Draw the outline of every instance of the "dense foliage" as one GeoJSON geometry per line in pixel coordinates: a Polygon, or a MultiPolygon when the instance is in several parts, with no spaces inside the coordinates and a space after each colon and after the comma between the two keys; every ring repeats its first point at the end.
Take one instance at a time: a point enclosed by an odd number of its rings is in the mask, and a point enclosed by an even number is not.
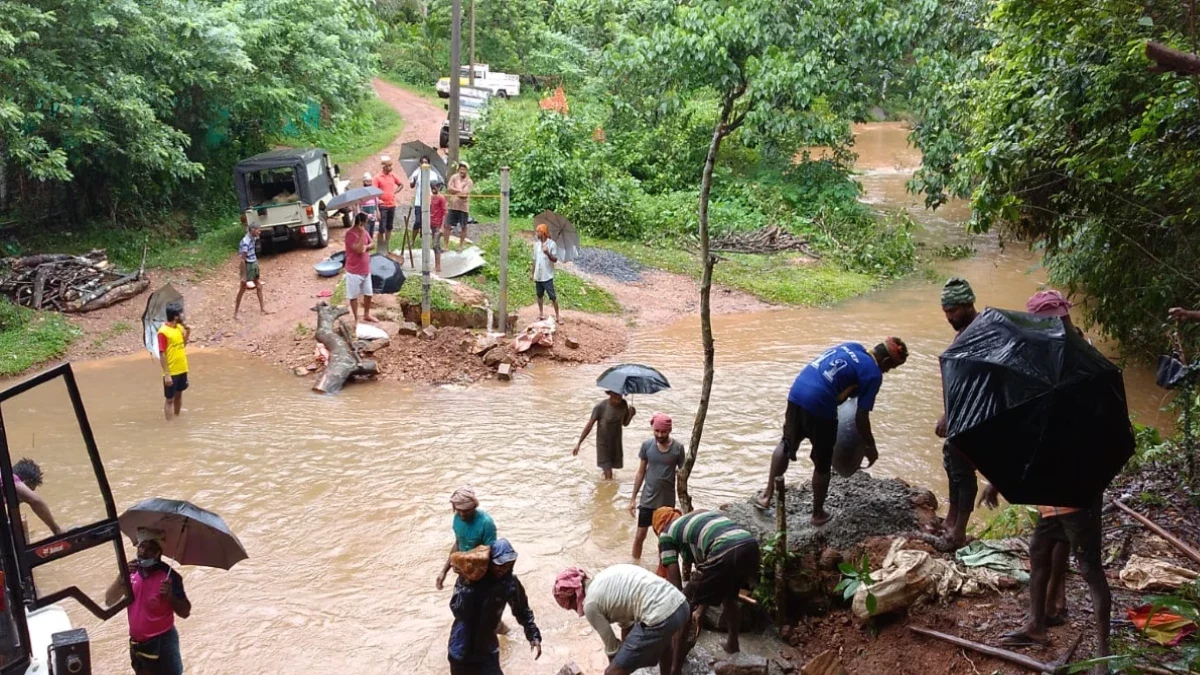
{"type": "Polygon", "coordinates": [[[1195,273],[1200,247],[1200,118],[1197,80],[1152,72],[1143,51],[1147,39],[1190,50],[1195,38],[1187,34],[1187,3],[1120,0],[1002,0],[988,4],[966,3],[974,15],[966,24],[949,22],[940,56],[925,59],[926,95],[921,102],[924,123],[914,136],[926,154],[926,167],[914,183],[935,205],[950,196],[970,196],[975,212],[973,227],[979,230],[1001,227],[1044,248],[1052,279],[1087,294],[1090,317],[1128,346],[1152,349],[1162,346],[1161,324],[1170,305],[1200,305],[1200,274],[1195,273]]]}
{"type": "Polygon", "coordinates": [[[266,140],[315,109],[334,116],[357,106],[374,66],[373,46],[379,39],[368,0],[226,0],[200,3],[181,0],[0,0],[0,156],[7,174],[5,186],[16,188],[9,205],[28,216],[115,217],[164,211],[201,195],[207,180],[227,180],[228,167],[238,156],[264,148],[266,140]]]}

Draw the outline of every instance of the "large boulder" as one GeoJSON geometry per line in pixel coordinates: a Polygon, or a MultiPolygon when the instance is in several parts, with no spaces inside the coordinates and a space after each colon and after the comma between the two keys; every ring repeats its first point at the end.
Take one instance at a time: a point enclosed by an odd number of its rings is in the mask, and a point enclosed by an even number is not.
{"type": "Polygon", "coordinates": [[[715,675],[768,675],[768,661],[765,657],[749,654],[745,652],[738,652],[715,662],[713,667],[715,675]]]}

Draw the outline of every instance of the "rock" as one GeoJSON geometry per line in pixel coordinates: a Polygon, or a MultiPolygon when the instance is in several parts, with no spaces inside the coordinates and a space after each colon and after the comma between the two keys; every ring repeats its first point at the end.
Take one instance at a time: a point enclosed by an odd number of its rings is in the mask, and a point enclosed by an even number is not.
{"type": "Polygon", "coordinates": [[[822,553],[819,560],[818,568],[827,571],[833,571],[837,569],[839,564],[843,561],[843,557],[840,551],[831,547],[827,547],[822,553]]]}
{"type": "Polygon", "coordinates": [[[427,326],[421,330],[418,335],[419,338],[427,340],[432,340],[436,338],[437,334],[437,328],[433,326],[427,326]]]}
{"type": "Polygon", "coordinates": [[[382,320],[375,324],[375,326],[381,329],[387,334],[389,338],[394,338],[399,334],[400,326],[398,323],[386,320],[382,320]]]}
{"type": "Polygon", "coordinates": [[[464,283],[452,284],[450,288],[452,298],[459,304],[469,306],[482,306],[486,300],[485,294],[481,291],[464,283]]]}
{"type": "Polygon", "coordinates": [[[511,364],[503,362],[499,364],[497,371],[498,379],[502,381],[507,381],[511,380],[512,368],[511,364]]]}
{"type": "Polygon", "coordinates": [[[319,366],[315,363],[310,363],[305,367],[308,372],[315,372],[318,368],[319,366]]]}
{"type": "Polygon", "coordinates": [[[301,377],[307,376],[309,373],[308,369],[302,366],[298,366],[293,369],[293,372],[296,376],[301,377]]]}
{"type": "Polygon", "coordinates": [[[493,368],[497,367],[508,358],[507,355],[503,349],[492,349],[483,354],[483,361],[486,366],[493,368]]]}
{"type": "MultiPolygon", "coordinates": [[[[723,606],[707,606],[701,618],[702,626],[706,629],[721,632],[727,632],[723,606]]],[[[752,608],[742,605],[739,615],[739,630],[744,633],[752,631],[754,627],[754,618],[752,608]]]]}
{"type": "Polygon", "coordinates": [[[564,665],[557,673],[557,675],[583,675],[583,671],[572,661],[564,665]]]}
{"type": "Polygon", "coordinates": [[[498,345],[497,339],[493,336],[482,335],[478,337],[472,350],[474,354],[481,357],[498,345]]]}
{"type": "Polygon", "coordinates": [[[366,354],[373,354],[378,351],[388,347],[390,344],[390,340],[386,339],[380,340],[373,340],[362,343],[361,351],[366,354]]]}
{"type": "Polygon", "coordinates": [[[578,341],[571,337],[565,337],[565,344],[568,348],[573,349],[578,349],[580,345],[578,341]]]}
{"type": "Polygon", "coordinates": [[[847,672],[838,659],[835,650],[827,650],[811,660],[801,668],[801,675],[847,675],[847,672]]]}
{"type": "Polygon", "coordinates": [[[420,331],[420,327],[415,323],[406,321],[399,325],[398,330],[398,335],[409,336],[416,336],[420,331]]]}
{"type": "Polygon", "coordinates": [[[715,675],[768,675],[768,660],[764,657],[740,652],[717,661],[713,667],[715,675]]]}

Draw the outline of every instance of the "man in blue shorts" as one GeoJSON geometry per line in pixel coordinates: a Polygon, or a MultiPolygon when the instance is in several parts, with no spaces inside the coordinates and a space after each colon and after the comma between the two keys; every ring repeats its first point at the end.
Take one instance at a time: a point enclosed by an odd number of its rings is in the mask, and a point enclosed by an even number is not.
{"type": "Polygon", "coordinates": [[[814,462],[812,523],[816,526],[824,525],[832,517],[823,509],[831,477],[833,451],[837,436],[837,409],[840,403],[853,396],[859,401],[856,422],[859,433],[866,444],[866,454],[871,466],[879,457],[871,429],[869,415],[882,382],[882,374],[906,362],[908,355],[907,347],[901,338],[890,337],[869,351],[859,343],[847,342],[829,349],[804,368],[796,378],[789,393],[782,438],[774,450],[766,490],[758,497],[757,504],[764,509],[770,507],[776,477],[785,474],[790,462],[796,460],[799,443],[806,438],[813,444],[810,459],[814,462]]]}

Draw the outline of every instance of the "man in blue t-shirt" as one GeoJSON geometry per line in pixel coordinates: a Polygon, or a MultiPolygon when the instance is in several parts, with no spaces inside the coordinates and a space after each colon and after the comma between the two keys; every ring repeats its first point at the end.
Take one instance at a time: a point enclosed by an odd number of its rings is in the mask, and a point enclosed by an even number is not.
{"type": "Polygon", "coordinates": [[[837,406],[853,395],[858,399],[857,428],[866,445],[866,456],[871,466],[879,458],[869,420],[884,373],[904,363],[908,357],[907,347],[901,338],[890,337],[869,351],[860,344],[851,342],[838,345],[826,351],[804,368],[796,378],[789,392],[782,439],[774,450],[766,490],[758,497],[757,504],[764,509],[770,507],[775,478],[785,473],[791,461],[796,461],[799,443],[806,438],[813,444],[810,458],[814,464],[813,479],[813,524],[820,527],[832,518],[823,508],[831,476],[832,458],[838,430],[837,406]]]}

